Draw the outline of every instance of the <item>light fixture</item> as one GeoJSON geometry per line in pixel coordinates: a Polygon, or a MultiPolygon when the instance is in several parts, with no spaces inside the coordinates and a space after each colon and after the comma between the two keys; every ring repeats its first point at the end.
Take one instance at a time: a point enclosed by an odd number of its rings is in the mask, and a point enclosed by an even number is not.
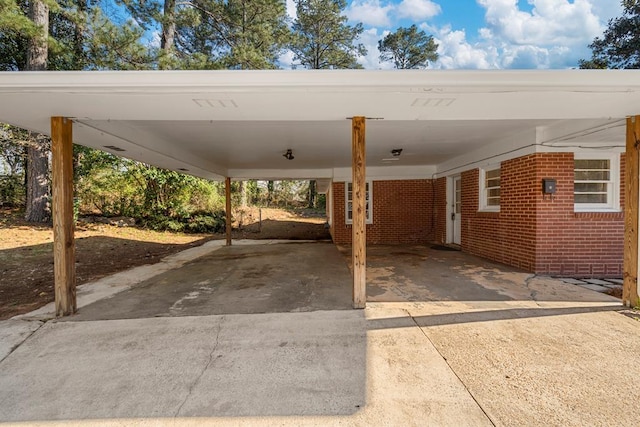
{"type": "Polygon", "coordinates": [[[403,150],[403,149],[399,148],[401,149],[392,149],[391,152],[392,156],[395,157],[399,157],[401,154],[403,150]]]}
{"type": "Polygon", "coordinates": [[[286,153],[282,156],[289,160],[293,160],[294,158],[293,154],[292,153],[292,149],[287,149],[286,153]]]}

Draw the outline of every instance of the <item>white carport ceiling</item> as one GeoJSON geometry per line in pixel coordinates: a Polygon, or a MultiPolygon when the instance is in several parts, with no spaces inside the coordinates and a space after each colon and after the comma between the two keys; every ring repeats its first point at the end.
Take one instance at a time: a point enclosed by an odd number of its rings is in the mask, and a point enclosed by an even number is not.
{"type": "Polygon", "coordinates": [[[347,117],[362,116],[383,119],[367,122],[367,166],[435,166],[497,141],[512,140],[544,128],[548,140],[561,141],[581,136],[580,142],[624,141],[624,126],[615,126],[623,118],[640,113],[640,73],[636,71],[563,70],[559,71],[347,71],[197,71],[0,73],[0,120],[42,133],[49,133],[49,118],[54,115],[75,118],[74,142],[96,148],[119,147],[125,151],[116,154],[209,178],[233,177],[332,178],[332,169],[349,167],[351,163],[351,125],[347,117]],[[383,161],[394,147],[404,149],[399,162],[383,161]],[[282,155],[289,147],[296,158],[289,162],[282,155]]]}

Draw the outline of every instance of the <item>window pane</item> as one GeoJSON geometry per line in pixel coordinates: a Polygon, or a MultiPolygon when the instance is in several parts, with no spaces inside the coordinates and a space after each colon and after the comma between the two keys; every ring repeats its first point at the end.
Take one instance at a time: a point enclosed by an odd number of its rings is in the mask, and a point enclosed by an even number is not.
{"type": "Polygon", "coordinates": [[[597,204],[601,203],[603,204],[607,203],[607,194],[575,194],[575,203],[592,203],[597,204]]]}
{"type": "Polygon", "coordinates": [[[575,169],[610,169],[610,159],[577,159],[574,161],[575,169]]]}
{"type": "Polygon", "coordinates": [[[608,189],[608,184],[604,183],[574,183],[574,193],[606,193],[608,189]]]}
{"type": "Polygon", "coordinates": [[[500,176],[500,169],[495,169],[493,170],[484,172],[487,180],[493,178],[499,178],[500,176]]]}
{"type": "Polygon", "coordinates": [[[486,170],[484,173],[485,177],[484,184],[484,188],[485,206],[496,207],[500,207],[500,169],[486,170]]]}
{"type": "Polygon", "coordinates": [[[487,180],[486,185],[486,187],[499,187],[500,185],[500,178],[495,178],[493,179],[487,180]]]}
{"type": "Polygon", "coordinates": [[[608,181],[610,176],[610,172],[608,171],[592,170],[588,171],[582,170],[575,170],[575,181],[608,181]]]}

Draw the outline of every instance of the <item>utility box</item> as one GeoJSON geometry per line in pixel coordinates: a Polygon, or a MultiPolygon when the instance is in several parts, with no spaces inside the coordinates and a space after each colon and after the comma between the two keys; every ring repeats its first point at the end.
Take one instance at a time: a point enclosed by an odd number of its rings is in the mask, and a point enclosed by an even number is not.
{"type": "Polygon", "coordinates": [[[544,178],[542,179],[543,189],[543,193],[546,194],[555,194],[556,192],[556,179],[548,178],[544,178]]]}

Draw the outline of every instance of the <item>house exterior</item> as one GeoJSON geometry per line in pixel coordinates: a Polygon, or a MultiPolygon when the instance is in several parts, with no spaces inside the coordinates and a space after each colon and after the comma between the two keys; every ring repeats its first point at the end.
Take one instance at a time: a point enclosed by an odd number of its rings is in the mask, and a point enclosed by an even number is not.
{"type": "MultiPolygon", "coordinates": [[[[406,70],[384,71],[341,70],[309,71],[227,71],[66,72],[0,73],[0,121],[52,136],[52,161],[57,314],[66,315],[75,311],[75,278],[72,195],[72,142],[203,178],[224,181],[228,190],[232,180],[315,179],[320,192],[327,192],[329,228],[336,244],[352,244],[354,309],[366,306],[366,244],[453,244],[470,253],[536,273],[588,277],[624,275],[623,304],[632,306],[638,303],[639,180],[640,174],[640,73],[633,70],[514,70],[476,71],[406,70]]],[[[227,216],[231,215],[230,190],[225,194],[227,216]]],[[[227,242],[231,245],[231,229],[227,227],[227,242]]]]}
{"type": "MultiPolygon", "coordinates": [[[[460,247],[463,251],[534,273],[558,276],[593,277],[622,277],[624,225],[624,141],[611,141],[602,149],[603,143],[591,144],[591,148],[503,156],[496,161],[486,160],[421,179],[368,179],[368,200],[372,209],[367,212],[367,243],[372,244],[449,244],[460,247]],[[543,180],[555,180],[555,192],[546,194],[543,190],[543,180]]],[[[328,197],[331,201],[328,210],[331,234],[336,244],[349,244],[351,240],[350,210],[350,185],[348,181],[332,182],[328,197]]],[[[490,151],[485,157],[495,157],[490,151]]]]}

